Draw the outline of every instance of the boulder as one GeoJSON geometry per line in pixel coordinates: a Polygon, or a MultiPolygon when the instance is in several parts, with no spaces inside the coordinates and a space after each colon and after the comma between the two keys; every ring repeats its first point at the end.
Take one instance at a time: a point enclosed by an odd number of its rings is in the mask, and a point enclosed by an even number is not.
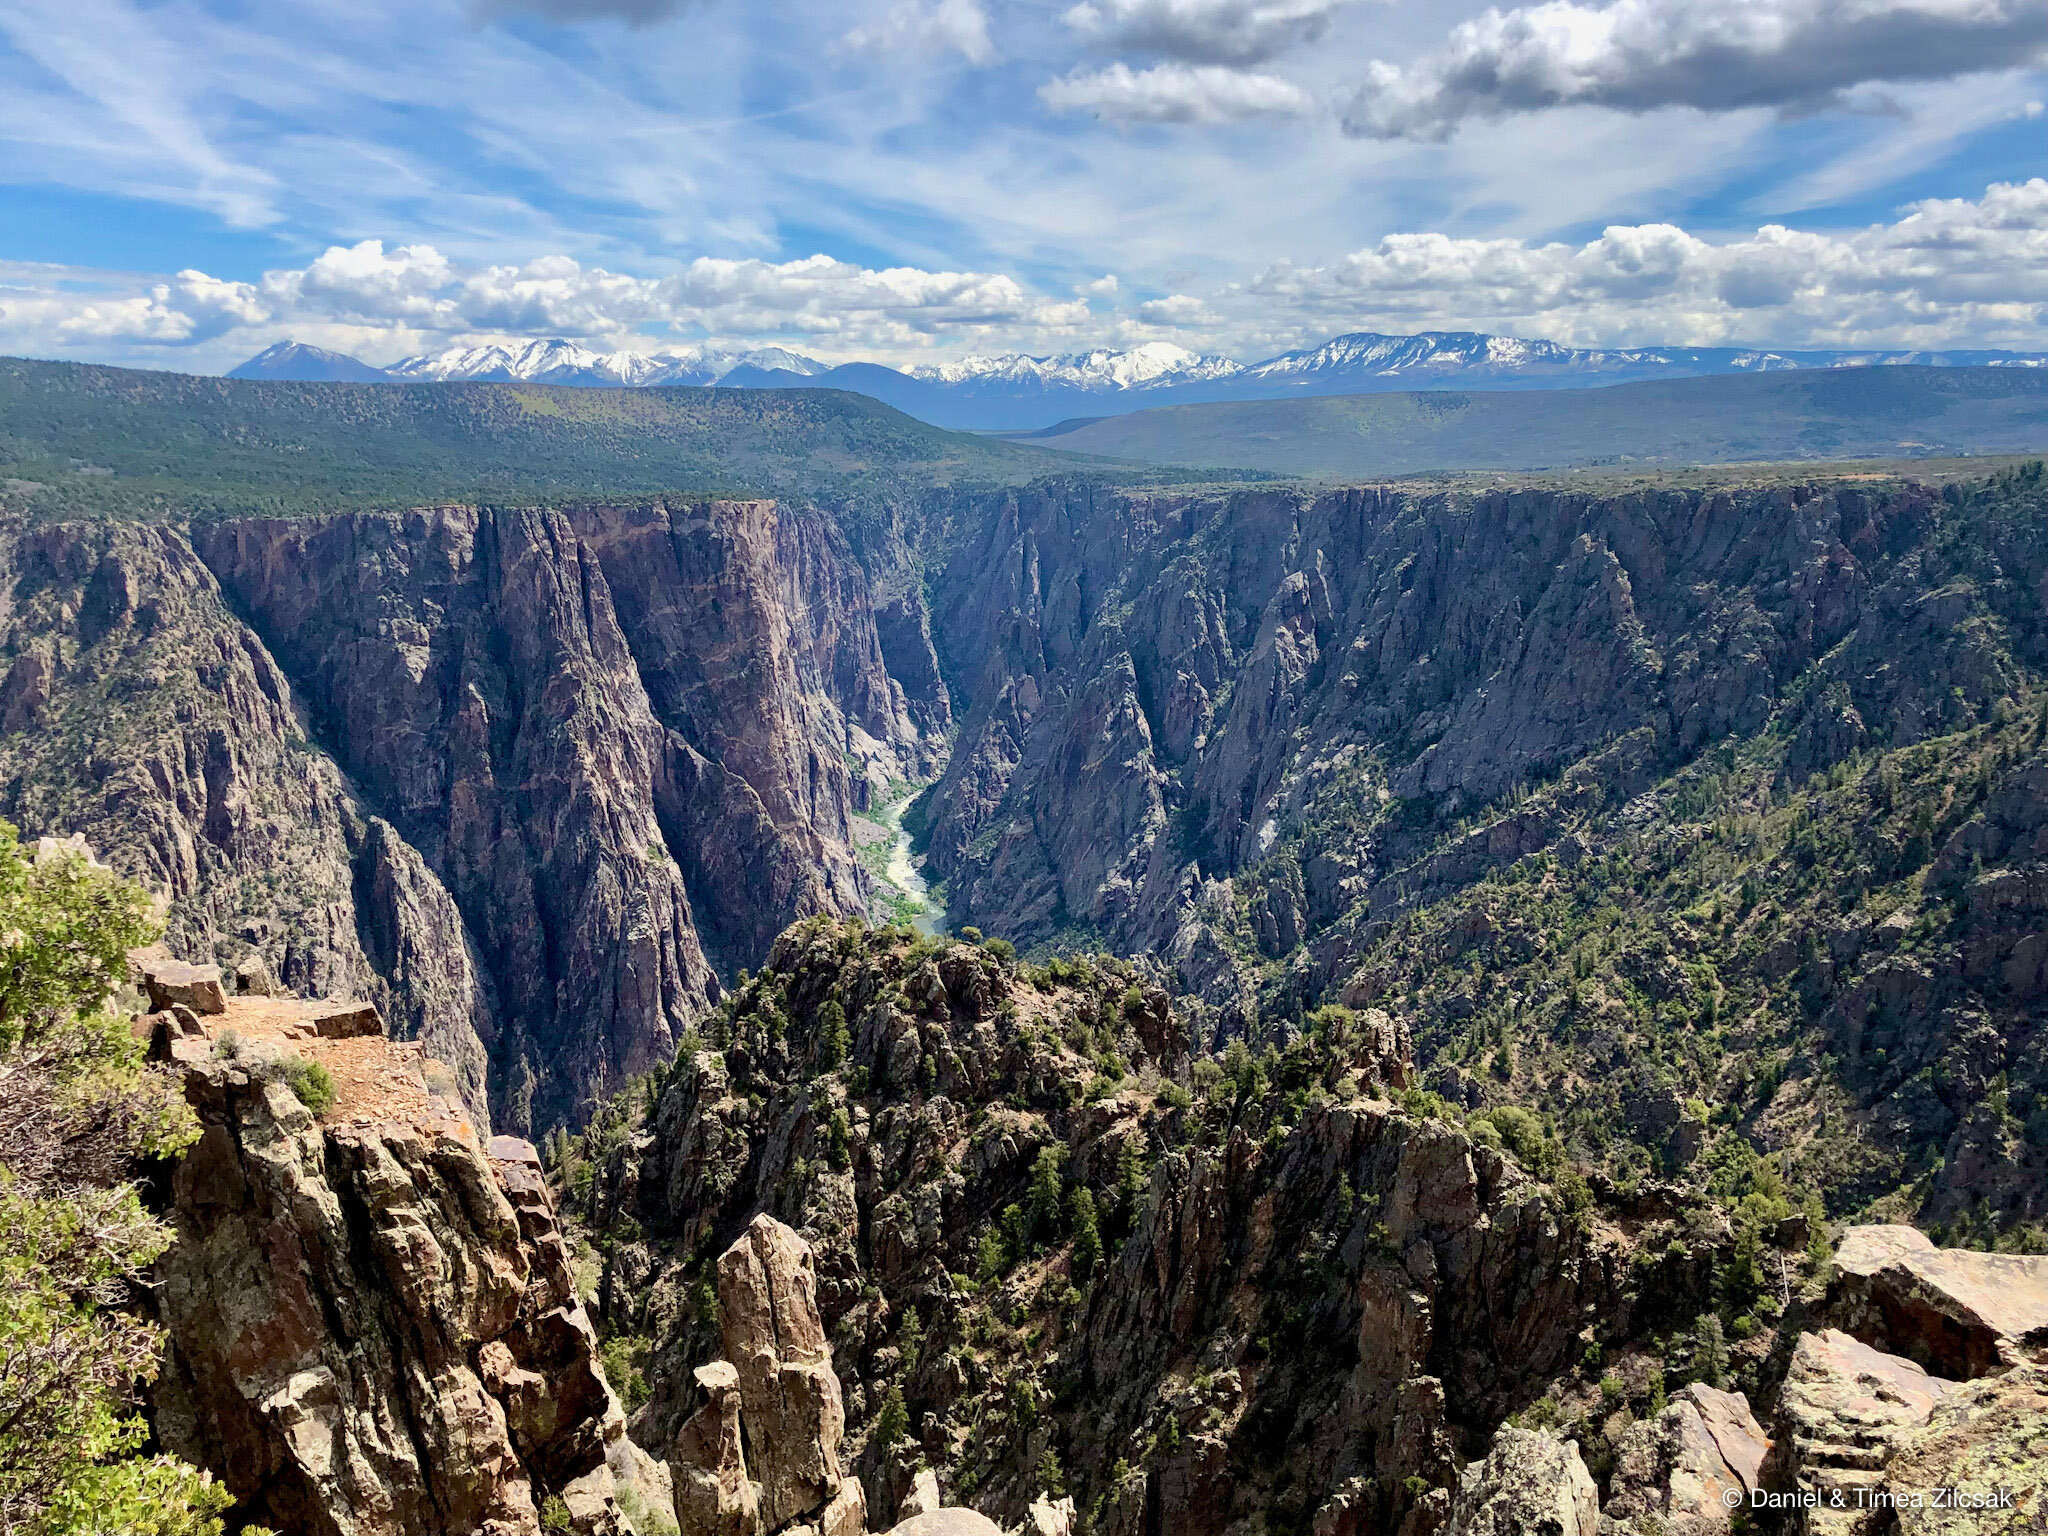
{"type": "Polygon", "coordinates": [[[238,994],[248,996],[268,996],[277,992],[276,984],[261,956],[252,956],[237,963],[234,969],[235,988],[238,994]]]}
{"type": "Polygon", "coordinates": [[[1881,1349],[1911,1359],[1937,1375],[1961,1380],[1998,1372],[2028,1361],[2048,1361],[2048,1258],[1937,1248],[1919,1229],[1898,1225],[1870,1225],[1848,1229],[1838,1247],[1830,1304],[1841,1327],[1881,1349]]]}
{"type": "Polygon", "coordinates": [[[226,996],[218,965],[190,965],[173,960],[152,960],[143,968],[143,981],[153,1010],[164,1011],[179,1003],[202,1015],[216,1015],[226,1012],[226,996]]]}
{"type": "Polygon", "coordinates": [[[1884,1482],[1884,1467],[1902,1438],[1927,1421],[1934,1407],[1955,1384],[1927,1373],[1914,1362],[1877,1351],[1836,1329],[1802,1335],[1796,1346],[1780,1399],[1778,1429],[1768,1480],[1820,1495],[1822,1508],[1807,1511],[1807,1529],[1816,1536],[1849,1536],[1876,1526],[1876,1508],[1859,1502],[1884,1482]]]}
{"type": "Polygon", "coordinates": [[[1887,1468],[1886,1483],[1901,1536],[1989,1536],[2040,1530],[2043,1511],[2048,1509],[2048,1367],[2024,1366],[1999,1376],[1963,1384],[1943,1394],[1924,1425],[1903,1435],[1887,1468]],[[1933,1489],[1952,1490],[1947,1502],[1938,1503],[1928,1496],[1933,1489]]]}
{"type": "Polygon", "coordinates": [[[1656,1528],[1685,1536],[1727,1526],[1732,1511],[1725,1499],[1732,1490],[1743,1504],[1758,1486],[1770,1443],[1743,1396],[1696,1383],[1685,1388],[1656,1418],[1631,1425],[1619,1445],[1611,1493],[1603,1514],[1626,1530],[1647,1532],[1656,1528]]]}
{"type": "Polygon", "coordinates": [[[920,1468],[915,1475],[911,1492],[903,1499],[900,1512],[905,1519],[937,1511],[942,1506],[936,1469],[920,1468]]]}
{"type": "Polygon", "coordinates": [[[1452,1505],[1445,1536],[1597,1536],[1599,1521],[1598,1491],[1575,1443],[1544,1432],[1503,1427],[1488,1457],[1467,1467],[1452,1505]]]}
{"type": "Polygon", "coordinates": [[[305,1019],[319,1038],[382,1037],[385,1033],[383,1021],[375,1005],[354,1001],[314,1003],[308,1006],[305,1019]]]}

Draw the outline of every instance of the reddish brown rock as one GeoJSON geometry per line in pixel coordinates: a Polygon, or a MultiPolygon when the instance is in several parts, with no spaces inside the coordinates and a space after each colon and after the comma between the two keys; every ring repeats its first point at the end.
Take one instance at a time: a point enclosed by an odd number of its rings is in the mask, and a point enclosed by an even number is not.
{"type": "Polygon", "coordinates": [[[335,1056],[341,1096],[323,1122],[261,1066],[276,1047],[252,1036],[235,1060],[182,1051],[187,1092],[204,1132],[172,1178],[169,1215],[178,1239],[158,1265],[156,1297],[169,1343],[151,1414],[164,1446],[216,1472],[239,1501],[237,1517],[310,1536],[539,1536],[539,1505],[560,1496],[580,1536],[627,1536],[610,1461],[624,1430],[531,1147],[500,1137],[486,1151],[467,1121],[425,1086],[415,1053],[358,1037],[319,1043],[335,1056]],[[378,1054],[393,1058],[390,1071],[372,1071],[378,1054]]]}
{"type": "Polygon", "coordinates": [[[1975,1377],[2048,1356],[2048,1257],[1937,1248],[1920,1230],[1899,1224],[1849,1228],[1839,1244],[1831,1293],[1833,1313],[1842,1326],[1874,1346],[1914,1360],[1933,1373],[1957,1379],[1975,1377]]]}

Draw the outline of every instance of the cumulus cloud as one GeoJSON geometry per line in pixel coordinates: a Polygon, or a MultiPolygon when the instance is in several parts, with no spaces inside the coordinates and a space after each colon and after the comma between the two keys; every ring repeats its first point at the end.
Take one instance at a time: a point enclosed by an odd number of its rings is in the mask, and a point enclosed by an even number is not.
{"type": "Polygon", "coordinates": [[[1675,105],[1717,112],[1759,107],[1811,111],[1866,85],[1936,80],[2029,64],[2048,46],[2048,7],[2039,0],[1616,0],[1602,8],[1569,0],[1547,0],[1540,4],[1487,12],[1457,26],[1440,49],[1409,66],[1373,61],[1344,118],[1348,131],[1368,137],[1441,139],[1464,123],[1568,105],[1589,105],[1640,113],[1675,105]]]}
{"type": "Polygon", "coordinates": [[[1187,63],[1242,66],[1266,62],[1287,49],[1322,36],[1335,12],[1348,0],[1084,0],[1063,14],[1063,21],[1092,44],[1107,49],[1148,53],[1187,63]]]}
{"type": "Polygon", "coordinates": [[[1147,301],[1138,305],[1137,314],[1139,319],[1149,325],[1176,328],[1212,324],[1216,319],[1202,299],[1186,294],[1174,294],[1161,299],[1147,301]]]}
{"type": "Polygon", "coordinates": [[[0,345],[68,353],[100,342],[137,347],[186,345],[233,333],[333,330],[401,338],[400,345],[462,337],[553,336],[615,342],[637,331],[669,329],[733,336],[815,338],[880,349],[933,337],[980,335],[996,327],[1058,333],[1087,321],[1086,299],[1047,299],[1005,274],[868,268],[819,255],[791,262],[700,258],[672,275],[648,278],[615,273],[557,256],[514,265],[463,268],[428,246],[385,247],[369,241],[329,250],[303,268],[269,271],[256,283],[222,281],[196,271],[123,292],[108,284],[93,292],[75,280],[18,269],[0,287],[0,345]]]}
{"type": "Polygon", "coordinates": [[[901,0],[875,21],[852,30],[841,39],[840,46],[848,51],[883,54],[906,52],[957,52],[973,64],[985,65],[995,57],[987,16],[978,0],[934,0],[928,4],[915,0],[901,0]]]}
{"type": "Polygon", "coordinates": [[[1933,345],[1992,338],[2033,343],[2048,320],[2048,179],[1992,186],[1981,199],[1931,200],[1915,205],[1895,222],[1834,235],[1767,225],[1747,237],[1716,243],[1669,224],[1611,227],[1583,245],[1455,238],[1438,233],[1396,234],[1326,267],[1276,265],[1244,288],[1236,301],[1270,318],[1284,312],[1312,331],[1374,326],[1389,330],[1468,326],[1586,342],[1655,341],[1698,344],[1933,345]]]}
{"type": "Polygon", "coordinates": [[[1087,112],[1110,122],[1219,123],[1274,116],[1299,117],[1315,111],[1315,100],[1299,86],[1278,76],[1211,65],[1164,64],[1136,72],[1121,60],[1097,72],[1077,72],[1040,86],[1039,97],[1056,112],[1087,112]]]}
{"type": "Polygon", "coordinates": [[[1582,243],[1460,238],[1437,232],[1399,232],[1331,264],[1275,264],[1244,283],[1137,301],[1103,279],[1051,297],[1004,273],[867,267],[819,255],[791,262],[703,258],[662,276],[636,277],[552,256],[517,265],[465,266],[424,245],[335,247],[308,264],[239,283],[192,270],[158,280],[0,262],[0,352],[161,360],[178,354],[224,366],[287,334],[379,360],[462,341],[557,336],[614,346],[671,333],[797,344],[833,357],[928,358],[972,350],[1067,350],[1078,344],[1155,340],[1165,330],[1187,345],[1251,358],[1349,330],[1479,329],[1591,345],[1646,343],[1853,347],[2003,345],[2037,350],[2048,319],[2048,179],[1990,186],[1981,198],[1918,202],[1892,221],[1836,232],[1767,225],[1747,235],[1714,240],[1668,223],[1614,226],[1582,243]]]}

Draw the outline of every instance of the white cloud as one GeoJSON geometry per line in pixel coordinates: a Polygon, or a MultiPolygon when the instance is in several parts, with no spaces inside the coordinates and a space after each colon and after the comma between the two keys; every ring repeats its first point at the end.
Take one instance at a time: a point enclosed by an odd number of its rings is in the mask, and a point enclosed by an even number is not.
{"type": "Polygon", "coordinates": [[[1322,36],[1335,12],[1349,0],[1084,0],[1063,14],[1064,22],[1097,47],[1153,54],[1187,63],[1245,65],[1266,62],[1288,49],[1322,36]]]}
{"type": "Polygon", "coordinates": [[[1039,97],[1055,112],[1085,112],[1112,122],[1223,123],[1262,117],[1300,117],[1316,111],[1314,99],[1302,88],[1279,76],[1210,65],[1164,64],[1135,72],[1121,60],[1097,72],[1077,72],[1040,86],[1039,97]]]}
{"type": "Polygon", "coordinates": [[[1372,62],[1344,120],[1350,132],[1377,138],[1444,138],[1464,123],[1580,103],[1634,113],[1680,105],[1711,112],[1760,107],[1811,111],[1861,86],[1942,79],[2029,65],[2048,47],[2048,7],[2039,0],[1616,0],[1603,7],[1562,0],[1510,9],[1492,9],[1455,27],[1441,48],[1412,65],[1372,62]]]}
{"type": "Polygon", "coordinates": [[[1164,298],[1141,303],[1137,310],[1138,319],[1147,324],[1164,327],[1183,327],[1213,324],[1216,319],[1202,299],[1186,294],[1175,294],[1164,298]]]}
{"type": "Polygon", "coordinates": [[[633,277],[552,255],[517,266],[460,267],[429,246],[406,246],[388,252],[375,240],[329,250],[304,268],[268,271],[258,283],[223,282],[196,271],[124,292],[107,283],[85,288],[58,269],[14,269],[12,282],[0,281],[0,348],[66,352],[103,343],[140,347],[184,346],[234,332],[387,336],[393,344],[371,349],[387,357],[426,338],[547,337],[619,341],[650,328],[733,336],[819,338],[885,349],[939,336],[972,337],[999,327],[1057,333],[1087,322],[1086,299],[1050,300],[1003,274],[867,268],[820,255],[792,262],[701,258],[668,277],[633,277]]]}
{"type": "Polygon", "coordinates": [[[703,257],[664,275],[636,277],[554,255],[515,265],[464,265],[424,245],[335,247],[307,265],[236,283],[191,270],[161,279],[0,262],[0,352],[226,367],[285,335],[382,361],[451,344],[550,336],[639,349],[706,335],[734,343],[789,343],[831,358],[926,362],[970,351],[1051,351],[1171,338],[1194,349],[1253,358],[1350,330],[1478,329],[1585,344],[2009,346],[2037,351],[2048,322],[2048,179],[1991,186],[1980,198],[1921,201],[1890,222],[1835,232],[1768,224],[1746,235],[1714,239],[1666,222],[1617,225],[1582,243],[1466,238],[1430,231],[1395,233],[1332,263],[1274,263],[1248,281],[1182,288],[1143,302],[1102,279],[1055,297],[1004,273],[867,267],[819,255],[792,262],[703,257]]]}
{"type": "Polygon", "coordinates": [[[1231,307],[1290,314],[1307,330],[1473,327],[1584,343],[1663,342],[1686,344],[1940,345],[1966,341],[2037,346],[2048,319],[2048,179],[1993,185],[1980,200],[1931,200],[1915,205],[1895,222],[1832,235],[1767,224],[1748,237],[1714,243],[1669,224],[1616,226],[1582,245],[1454,238],[1438,233],[1396,234],[1328,266],[1275,265],[1234,295],[1231,307]]]}
{"type": "Polygon", "coordinates": [[[841,48],[855,52],[889,54],[906,52],[957,52],[973,64],[985,65],[995,57],[987,16],[978,0],[900,0],[874,22],[851,30],[841,39],[841,48]]]}

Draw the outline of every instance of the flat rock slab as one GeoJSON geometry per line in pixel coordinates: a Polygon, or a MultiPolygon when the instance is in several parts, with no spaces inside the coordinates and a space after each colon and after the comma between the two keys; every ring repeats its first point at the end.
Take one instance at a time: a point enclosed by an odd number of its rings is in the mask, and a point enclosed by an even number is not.
{"type": "Polygon", "coordinates": [[[1003,1536],[1002,1528],[980,1513],[967,1508],[949,1507],[915,1516],[894,1526],[886,1536],[1003,1536]]]}
{"type": "Polygon", "coordinates": [[[1881,1349],[1907,1357],[1938,1375],[1963,1380],[1995,1373],[2029,1361],[2048,1360],[2048,1258],[1937,1248],[1919,1229],[1895,1224],[1851,1227],[1838,1247],[1834,1288],[1835,1318],[1850,1332],[1881,1349]]]}

